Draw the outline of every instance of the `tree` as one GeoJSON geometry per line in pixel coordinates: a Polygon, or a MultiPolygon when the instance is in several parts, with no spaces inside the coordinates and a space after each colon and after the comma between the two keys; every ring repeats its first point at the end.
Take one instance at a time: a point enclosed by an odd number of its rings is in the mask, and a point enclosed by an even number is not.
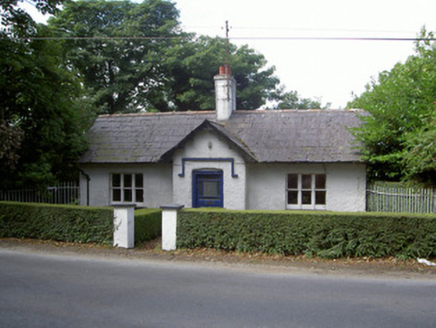
{"type": "Polygon", "coordinates": [[[110,2],[102,0],[96,1],[77,1],[66,3],[62,11],[55,17],[48,21],[49,27],[56,31],[58,36],[77,39],[64,41],[65,66],[77,68],[83,77],[84,82],[101,113],[118,113],[135,112],[153,107],[150,102],[161,89],[166,78],[162,66],[162,58],[172,43],[172,38],[182,36],[178,26],[178,12],[173,3],[160,0],[147,0],[140,4],[127,1],[120,1],[110,2]]]}
{"type": "Polygon", "coordinates": [[[407,180],[416,182],[425,186],[436,187],[436,147],[435,143],[436,137],[436,117],[433,117],[429,123],[407,135],[404,145],[405,148],[402,161],[407,168],[405,176],[407,180]]]}
{"type": "Polygon", "coordinates": [[[430,46],[430,39],[434,37],[423,30],[421,36],[428,40],[416,42],[416,55],[409,57],[404,64],[400,63],[396,64],[392,70],[380,73],[378,79],[367,85],[366,90],[360,97],[356,97],[347,107],[362,108],[370,114],[362,117],[364,124],[353,131],[358,140],[362,142],[363,157],[369,165],[369,175],[370,179],[399,180],[411,176],[411,167],[410,154],[419,150],[412,146],[416,136],[421,135],[427,129],[431,130],[433,126],[427,126],[434,116],[436,93],[436,59],[435,52],[430,46]]]}
{"type": "MultiPolygon", "coordinates": [[[[321,109],[321,104],[317,101],[307,98],[302,98],[299,96],[297,91],[293,91],[287,92],[281,90],[278,97],[279,101],[276,107],[278,109],[299,109],[303,110],[314,109],[321,109]]],[[[331,104],[327,104],[326,107],[327,107],[331,104]]]]}
{"type": "Polygon", "coordinates": [[[66,0],[2,0],[0,3],[0,13],[1,21],[0,32],[3,36],[12,37],[12,38],[29,36],[36,31],[36,24],[27,12],[18,5],[25,2],[34,6],[43,14],[55,14],[58,10],[58,6],[66,0]]]}
{"type": "Polygon", "coordinates": [[[417,44],[417,51],[422,61],[420,68],[421,73],[419,77],[420,83],[419,96],[429,113],[423,113],[421,121],[413,131],[406,133],[405,138],[402,163],[406,168],[405,178],[425,185],[435,187],[436,185],[436,83],[436,49],[434,41],[428,39],[434,40],[434,34],[430,33],[426,34],[424,29],[421,36],[424,38],[428,36],[427,40],[422,41],[417,44]]]}
{"type": "MultiPolygon", "coordinates": [[[[184,33],[180,29],[178,20],[179,14],[173,3],[160,0],[147,0],[140,4],[126,1],[111,2],[99,1],[79,1],[66,4],[63,10],[54,18],[49,21],[49,26],[62,37],[73,38],[81,38],[65,41],[65,64],[79,70],[92,97],[102,113],[128,113],[142,110],[153,111],[170,111],[209,110],[214,108],[214,87],[213,76],[218,73],[218,68],[226,63],[226,40],[218,37],[214,38],[184,33]]],[[[237,82],[237,109],[256,109],[271,101],[288,105],[289,95],[279,88],[279,79],[274,76],[275,67],[267,67],[267,62],[264,56],[245,45],[240,47],[230,43],[228,48],[231,70],[237,82]]],[[[304,108],[318,103],[303,99],[298,105],[304,108]]]]}
{"type": "MultiPolygon", "coordinates": [[[[2,4],[2,18],[15,16],[16,20],[6,18],[11,24],[0,33],[0,50],[2,54],[0,58],[0,87],[2,94],[0,101],[0,140],[4,142],[0,148],[0,165],[1,187],[5,188],[24,183],[32,183],[42,186],[61,179],[77,177],[77,172],[73,171],[74,162],[83,151],[86,144],[83,132],[89,127],[91,110],[86,99],[82,98],[82,90],[81,83],[74,72],[61,68],[61,55],[59,42],[35,40],[29,41],[28,37],[38,36],[40,32],[47,36],[46,27],[37,25],[24,14],[25,19],[19,19],[17,15],[6,11],[14,11],[13,3],[2,4]]],[[[46,5],[54,11],[58,1],[35,1],[40,6],[46,5]]],[[[24,13],[18,10],[14,12],[24,13]]]]}
{"type": "MultiPolygon", "coordinates": [[[[161,104],[155,107],[162,108],[167,104],[166,110],[176,110],[180,111],[193,110],[210,110],[215,108],[214,87],[213,77],[218,74],[218,67],[225,65],[226,53],[226,46],[225,39],[217,37],[213,38],[201,35],[197,40],[186,40],[173,46],[167,54],[165,66],[168,77],[165,92],[160,100],[161,104]]],[[[239,47],[229,42],[229,60],[231,72],[237,83],[237,109],[255,109],[264,105],[266,101],[276,99],[276,88],[279,83],[279,79],[273,75],[275,67],[266,67],[267,62],[264,56],[251,49],[246,45],[239,47]]]]}

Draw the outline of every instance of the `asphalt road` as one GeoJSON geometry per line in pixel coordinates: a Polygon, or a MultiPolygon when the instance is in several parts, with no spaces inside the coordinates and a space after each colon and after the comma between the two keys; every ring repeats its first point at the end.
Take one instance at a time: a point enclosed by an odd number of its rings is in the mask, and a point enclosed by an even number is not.
{"type": "Polygon", "coordinates": [[[30,253],[0,248],[0,327],[217,327],[436,327],[436,281],[343,276],[326,276],[285,273],[240,268],[234,269],[221,265],[205,266],[193,264],[132,259],[106,258],[72,255],[57,255],[30,253]]]}

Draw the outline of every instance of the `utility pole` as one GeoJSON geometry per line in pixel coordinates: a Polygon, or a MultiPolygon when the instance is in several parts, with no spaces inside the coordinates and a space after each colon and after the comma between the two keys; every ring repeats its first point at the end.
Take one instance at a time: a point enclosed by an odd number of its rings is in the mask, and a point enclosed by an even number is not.
{"type": "Polygon", "coordinates": [[[226,35],[226,67],[227,75],[231,76],[230,75],[229,60],[229,28],[228,21],[227,19],[225,23],[226,35]]]}

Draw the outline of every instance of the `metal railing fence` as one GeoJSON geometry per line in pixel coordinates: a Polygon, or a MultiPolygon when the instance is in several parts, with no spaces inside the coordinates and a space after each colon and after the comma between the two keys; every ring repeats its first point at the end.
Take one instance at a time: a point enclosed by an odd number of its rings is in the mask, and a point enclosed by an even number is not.
{"type": "Polygon", "coordinates": [[[80,198],[80,189],[78,184],[74,182],[65,182],[58,185],[49,187],[43,190],[30,187],[24,187],[20,189],[12,190],[0,190],[0,200],[9,201],[39,203],[60,204],[79,204],[80,198]]]}

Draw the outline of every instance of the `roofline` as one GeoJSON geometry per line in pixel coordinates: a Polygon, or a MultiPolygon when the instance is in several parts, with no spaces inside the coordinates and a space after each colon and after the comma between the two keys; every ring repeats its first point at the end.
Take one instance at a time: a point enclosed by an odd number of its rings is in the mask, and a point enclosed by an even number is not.
{"type": "Polygon", "coordinates": [[[365,110],[361,109],[258,109],[254,110],[237,110],[233,113],[248,114],[255,114],[276,113],[290,113],[294,112],[303,113],[326,113],[330,112],[341,113],[348,113],[365,112],[365,110]]]}
{"type": "Polygon", "coordinates": [[[169,112],[146,112],[134,113],[130,113],[122,114],[124,113],[114,114],[106,114],[98,115],[98,118],[102,118],[121,117],[128,117],[149,116],[162,116],[183,115],[188,115],[209,114],[215,114],[215,110],[210,110],[206,111],[183,111],[175,112],[177,111],[169,112]]]}
{"type": "MultiPolygon", "coordinates": [[[[317,113],[334,112],[345,113],[366,112],[362,109],[344,109],[346,110],[338,109],[279,109],[267,109],[245,110],[240,110],[238,109],[232,113],[241,114],[254,114],[277,113],[290,113],[294,112],[303,113],[317,113]]],[[[100,118],[123,117],[153,116],[161,116],[184,115],[214,114],[216,114],[216,110],[207,110],[203,111],[183,111],[161,112],[148,112],[130,113],[122,114],[124,113],[114,114],[103,114],[97,116],[100,118]]]]}

